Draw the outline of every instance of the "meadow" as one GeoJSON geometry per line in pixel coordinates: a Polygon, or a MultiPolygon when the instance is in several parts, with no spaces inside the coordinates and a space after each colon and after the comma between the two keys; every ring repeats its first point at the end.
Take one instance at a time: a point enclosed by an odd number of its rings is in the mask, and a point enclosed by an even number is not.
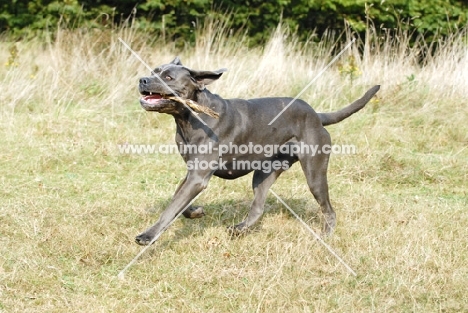
{"type": "MultiPolygon", "coordinates": [[[[264,47],[250,48],[242,34],[231,34],[224,26],[213,23],[198,31],[196,42],[182,49],[127,28],[111,30],[60,30],[52,36],[11,43],[5,36],[0,43],[0,297],[0,312],[468,312],[468,194],[468,49],[466,31],[459,31],[440,43],[438,50],[421,61],[421,51],[431,49],[423,37],[412,46],[409,33],[378,35],[371,27],[366,40],[357,40],[301,97],[319,112],[335,111],[358,98],[372,85],[381,84],[381,91],[363,110],[339,124],[327,127],[335,144],[354,144],[358,153],[351,155],[332,155],[329,166],[330,196],[338,217],[336,232],[325,241],[357,272],[357,278],[349,273],[282,205],[273,195],[269,195],[260,225],[249,235],[231,239],[225,228],[244,219],[252,200],[251,175],[231,182],[214,178],[195,204],[204,205],[207,216],[196,220],[178,219],[128,271],[122,281],[116,276],[142,248],[134,243],[134,237],[157,219],[185,174],[185,165],[179,155],[155,154],[120,154],[118,144],[173,144],[176,127],[171,116],[143,111],[139,104],[138,79],[149,72],[117,39],[122,38],[151,66],[167,63],[177,55],[190,68],[212,70],[225,67],[229,70],[208,89],[225,97],[296,96],[330,61],[345,44],[337,44],[331,32],[316,42],[302,43],[280,26],[264,47]]],[[[319,234],[321,226],[320,209],[310,193],[298,164],[281,176],[272,189],[319,234]]],[[[343,34],[350,43],[352,33],[343,34]]]]}

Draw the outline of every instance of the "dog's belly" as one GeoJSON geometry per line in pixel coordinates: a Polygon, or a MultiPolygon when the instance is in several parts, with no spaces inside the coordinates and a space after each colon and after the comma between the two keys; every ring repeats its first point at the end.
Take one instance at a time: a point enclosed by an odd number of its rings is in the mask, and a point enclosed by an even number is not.
{"type": "Polygon", "coordinates": [[[227,169],[229,170],[219,170],[215,171],[213,175],[223,179],[227,179],[229,180],[238,178],[246,175],[253,171],[254,170],[231,170],[227,169]]]}
{"type": "Polygon", "coordinates": [[[252,155],[242,156],[237,155],[234,157],[231,156],[225,159],[230,160],[227,162],[222,162],[219,164],[221,168],[214,172],[215,176],[225,179],[235,179],[244,176],[253,171],[263,171],[265,174],[279,170],[283,171],[289,169],[298,159],[297,155],[277,154],[270,157],[265,157],[261,158],[252,155]]]}

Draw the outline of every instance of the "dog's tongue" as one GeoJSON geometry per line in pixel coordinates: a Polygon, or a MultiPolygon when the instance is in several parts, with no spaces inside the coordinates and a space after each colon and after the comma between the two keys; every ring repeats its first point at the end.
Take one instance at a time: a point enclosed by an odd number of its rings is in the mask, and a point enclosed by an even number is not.
{"type": "Polygon", "coordinates": [[[162,96],[159,94],[152,94],[154,95],[150,95],[143,97],[143,100],[149,103],[153,103],[154,104],[158,102],[158,100],[162,99],[162,96]]]}

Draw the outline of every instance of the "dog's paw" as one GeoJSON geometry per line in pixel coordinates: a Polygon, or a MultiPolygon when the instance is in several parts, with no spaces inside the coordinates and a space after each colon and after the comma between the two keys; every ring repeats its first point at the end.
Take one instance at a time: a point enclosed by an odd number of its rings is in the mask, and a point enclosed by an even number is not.
{"type": "Polygon", "coordinates": [[[325,218],[322,230],[322,236],[324,237],[328,237],[332,235],[336,225],[336,218],[335,214],[331,214],[329,215],[324,215],[325,218]]]}
{"type": "Polygon", "coordinates": [[[144,233],[141,234],[135,237],[135,242],[139,245],[146,246],[144,245],[149,245],[154,237],[148,234],[144,233]]]}
{"type": "Polygon", "coordinates": [[[324,239],[332,237],[334,230],[333,228],[324,228],[323,230],[322,228],[321,237],[324,239]]]}
{"type": "Polygon", "coordinates": [[[200,218],[204,216],[205,214],[205,213],[202,206],[198,206],[200,207],[190,207],[184,211],[183,215],[187,218],[192,219],[200,218]]]}

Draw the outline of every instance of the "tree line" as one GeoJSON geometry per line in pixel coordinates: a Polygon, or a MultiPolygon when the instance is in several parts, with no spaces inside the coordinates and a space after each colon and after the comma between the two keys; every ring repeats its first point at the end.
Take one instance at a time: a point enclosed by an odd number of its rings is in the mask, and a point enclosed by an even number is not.
{"type": "Polygon", "coordinates": [[[82,0],[65,0],[61,1],[45,0],[14,0],[0,4],[0,31],[14,37],[22,37],[46,30],[54,31],[57,27],[78,28],[106,28],[119,26],[130,21],[133,27],[168,39],[188,41],[193,40],[195,28],[200,26],[208,17],[212,20],[220,21],[234,31],[244,31],[254,45],[264,42],[280,22],[288,26],[290,30],[297,34],[298,38],[306,40],[313,32],[319,36],[329,29],[340,31],[347,25],[356,33],[363,35],[368,24],[372,24],[376,30],[387,31],[397,29],[408,29],[414,36],[423,35],[427,38],[434,38],[447,35],[465,27],[468,21],[468,2],[463,0],[396,0],[392,1],[378,0],[277,0],[270,1],[256,0],[233,1],[229,0],[214,1],[204,0],[120,0],[82,0]]]}

